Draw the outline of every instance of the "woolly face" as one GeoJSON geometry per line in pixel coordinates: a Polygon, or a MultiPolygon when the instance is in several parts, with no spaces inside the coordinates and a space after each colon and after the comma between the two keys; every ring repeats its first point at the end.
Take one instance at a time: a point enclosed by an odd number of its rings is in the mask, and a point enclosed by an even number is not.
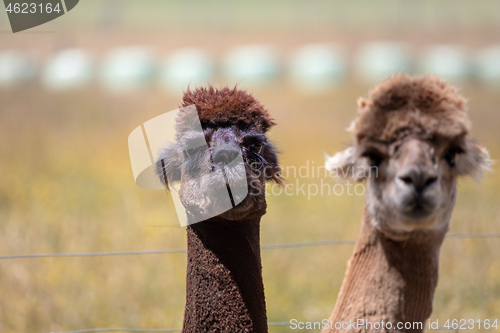
{"type": "Polygon", "coordinates": [[[371,218],[371,222],[377,229],[393,239],[404,239],[414,232],[447,232],[455,201],[457,177],[464,175],[472,175],[476,180],[482,173],[482,169],[488,168],[490,160],[487,150],[467,137],[468,120],[462,108],[463,100],[453,89],[434,77],[413,79],[399,75],[378,87],[368,101],[360,100],[357,118],[350,129],[356,136],[356,144],[338,153],[326,161],[326,168],[335,173],[357,181],[367,180],[367,208],[371,218]]]}
{"type": "Polygon", "coordinates": [[[268,112],[252,95],[242,90],[226,88],[216,89],[210,86],[206,88],[199,88],[193,91],[188,89],[183,96],[183,102],[176,119],[176,142],[171,144],[160,153],[157,164],[157,173],[160,179],[166,182],[167,188],[177,186],[179,198],[186,211],[188,219],[187,223],[192,224],[217,216],[230,220],[239,220],[262,216],[266,212],[265,189],[265,181],[271,178],[281,184],[276,154],[265,134],[268,129],[275,124],[268,112]]]}
{"type": "Polygon", "coordinates": [[[229,184],[233,184],[230,189],[232,202],[238,203],[235,207],[219,215],[227,220],[237,220],[255,216],[262,216],[266,212],[265,191],[265,182],[269,179],[280,181],[277,164],[277,157],[271,144],[263,133],[255,129],[243,130],[234,125],[230,127],[206,127],[203,133],[195,131],[187,131],[181,135],[177,142],[166,148],[160,155],[159,169],[158,173],[167,175],[170,182],[179,181],[179,197],[190,218],[199,221],[205,216],[215,216],[217,212],[227,210],[220,206],[226,204],[220,198],[227,198],[229,184]]]}
{"type": "Polygon", "coordinates": [[[357,176],[357,182],[367,178],[367,205],[374,225],[381,231],[394,238],[399,238],[414,231],[422,230],[439,232],[447,230],[456,195],[456,181],[458,176],[470,174],[475,177],[481,174],[481,169],[488,167],[489,157],[485,148],[470,140],[463,138],[446,139],[442,138],[423,139],[416,136],[411,136],[392,143],[369,140],[340,152],[327,160],[326,168],[339,174],[357,176]]]}

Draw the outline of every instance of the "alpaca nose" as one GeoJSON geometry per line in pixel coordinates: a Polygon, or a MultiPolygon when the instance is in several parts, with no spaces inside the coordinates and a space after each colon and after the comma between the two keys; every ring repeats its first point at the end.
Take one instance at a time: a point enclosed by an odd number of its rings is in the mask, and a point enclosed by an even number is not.
{"type": "Polygon", "coordinates": [[[240,150],[237,146],[233,145],[224,145],[219,147],[213,152],[212,158],[213,164],[221,164],[226,165],[230,163],[240,154],[240,150]]]}
{"type": "Polygon", "coordinates": [[[406,186],[411,187],[418,193],[422,193],[426,189],[437,182],[438,178],[436,174],[429,170],[425,170],[417,168],[411,168],[404,171],[398,175],[398,179],[406,186]]]}

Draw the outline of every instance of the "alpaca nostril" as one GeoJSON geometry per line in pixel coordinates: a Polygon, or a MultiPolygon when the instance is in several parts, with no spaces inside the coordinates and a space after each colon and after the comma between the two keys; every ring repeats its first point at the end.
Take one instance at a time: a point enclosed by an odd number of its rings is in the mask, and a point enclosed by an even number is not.
{"type": "Polygon", "coordinates": [[[431,185],[437,181],[437,177],[433,176],[430,176],[425,182],[423,188],[425,188],[431,185]]]}
{"type": "Polygon", "coordinates": [[[224,165],[228,164],[234,160],[239,154],[239,151],[232,149],[221,149],[217,151],[216,152],[213,157],[213,163],[216,164],[224,164],[224,165]]]}
{"type": "Polygon", "coordinates": [[[408,176],[403,176],[405,177],[399,177],[405,184],[410,185],[414,182],[413,181],[412,178],[408,176]]]}
{"type": "Polygon", "coordinates": [[[422,192],[426,189],[430,187],[432,185],[437,181],[437,177],[433,175],[425,174],[426,173],[422,174],[421,173],[419,181],[415,184],[415,188],[417,191],[418,192],[422,192]]]}
{"type": "Polygon", "coordinates": [[[413,170],[408,173],[404,175],[398,177],[406,186],[410,186],[414,188],[417,192],[421,192],[425,189],[437,182],[438,178],[434,175],[423,172],[413,170]]]}

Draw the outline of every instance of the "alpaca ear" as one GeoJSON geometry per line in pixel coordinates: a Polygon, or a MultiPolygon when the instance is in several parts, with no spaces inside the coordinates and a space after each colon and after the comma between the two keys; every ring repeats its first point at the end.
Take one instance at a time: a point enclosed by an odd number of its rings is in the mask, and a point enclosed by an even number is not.
{"type": "Polygon", "coordinates": [[[264,168],[265,176],[267,180],[274,180],[277,184],[281,186],[285,186],[286,182],[283,176],[282,170],[279,165],[277,155],[275,149],[273,145],[269,143],[267,143],[265,148],[262,153],[263,159],[269,163],[264,168]]]}
{"type": "Polygon", "coordinates": [[[486,148],[482,146],[478,143],[472,140],[468,139],[465,142],[465,147],[463,152],[457,155],[455,163],[458,176],[459,175],[471,175],[476,182],[483,176],[483,170],[491,171],[491,166],[493,162],[490,158],[490,156],[486,148]]]}
{"type": "Polygon", "coordinates": [[[351,146],[335,154],[334,156],[326,158],[325,167],[330,173],[332,177],[339,177],[350,180],[356,181],[360,181],[364,180],[368,176],[366,171],[369,167],[366,162],[366,159],[362,158],[363,159],[358,158],[357,150],[355,146],[351,146]]]}
{"type": "Polygon", "coordinates": [[[281,167],[277,165],[269,167],[265,167],[266,179],[267,179],[275,181],[279,186],[285,187],[286,185],[286,180],[284,179],[281,167]]]}
{"type": "Polygon", "coordinates": [[[156,171],[157,175],[162,183],[165,184],[166,188],[169,189],[169,181],[172,182],[181,181],[181,168],[182,162],[181,154],[179,154],[179,148],[177,144],[172,144],[162,151],[159,155],[156,164],[156,171]]]}

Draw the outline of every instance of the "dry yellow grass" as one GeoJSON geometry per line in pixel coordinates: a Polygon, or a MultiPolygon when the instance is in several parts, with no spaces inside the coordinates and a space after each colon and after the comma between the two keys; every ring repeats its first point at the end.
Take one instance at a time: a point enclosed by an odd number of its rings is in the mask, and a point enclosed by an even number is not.
{"type": "MultiPolygon", "coordinates": [[[[128,158],[127,139],[129,132],[142,122],[176,107],[181,96],[167,96],[156,90],[124,96],[107,96],[98,91],[90,90],[75,93],[51,94],[33,87],[0,91],[0,222],[0,255],[44,253],[101,252],[185,248],[185,231],[178,226],[174,209],[169,197],[162,191],[144,190],[134,184],[128,158]]],[[[100,327],[162,328],[181,327],[184,303],[185,253],[174,254],[72,258],[0,259],[0,332],[57,332],[100,327]]],[[[344,129],[354,115],[356,97],[366,92],[366,87],[350,85],[327,94],[313,97],[300,95],[282,84],[253,92],[270,110],[279,123],[271,132],[281,151],[282,166],[322,165],[325,153],[333,153],[351,140],[344,129]]],[[[288,321],[292,318],[311,321],[326,318],[332,309],[353,245],[329,245],[263,251],[263,265],[269,321],[288,321]]],[[[442,249],[440,282],[435,299],[434,319],[469,318],[484,319],[498,316],[500,305],[500,239],[447,239],[442,249]]],[[[326,195],[309,198],[303,195],[270,195],[268,212],[262,223],[262,245],[338,239],[355,240],[359,228],[363,203],[363,197],[326,195]]],[[[460,183],[458,201],[452,221],[451,233],[475,233],[500,232],[500,167],[496,165],[479,186],[469,179],[460,183]]],[[[500,96],[475,86],[465,86],[462,92],[469,98],[474,135],[490,149],[493,158],[500,156],[498,129],[500,96]]],[[[289,332],[289,327],[271,327],[270,332],[289,332]]],[[[299,182],[317,184],[321,179],[310,177],[299,182]]],[[[288,180],[293,185],[297,180],[291,175],[288,180]]]]}

